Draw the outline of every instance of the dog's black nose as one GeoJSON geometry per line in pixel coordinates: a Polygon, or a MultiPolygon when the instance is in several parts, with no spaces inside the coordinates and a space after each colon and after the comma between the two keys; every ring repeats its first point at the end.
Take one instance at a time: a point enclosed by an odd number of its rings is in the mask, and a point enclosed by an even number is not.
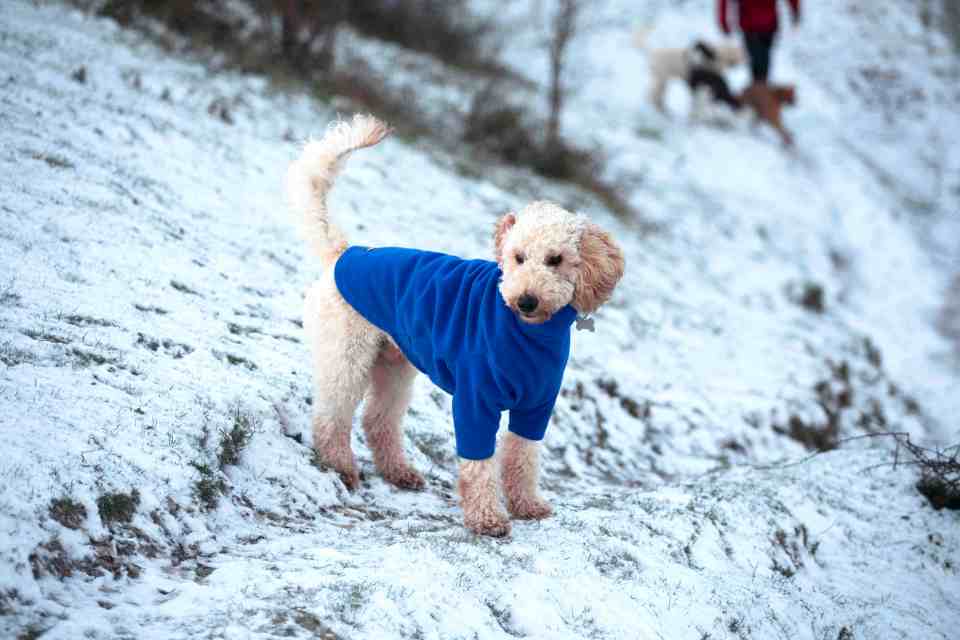
{"type": "Polygon", "coordinates": [[[536,296],[525,293],[518,298],[517,305],[520,311],[527,314],[531,313],[536,310],[539,302],[536,296]]]}

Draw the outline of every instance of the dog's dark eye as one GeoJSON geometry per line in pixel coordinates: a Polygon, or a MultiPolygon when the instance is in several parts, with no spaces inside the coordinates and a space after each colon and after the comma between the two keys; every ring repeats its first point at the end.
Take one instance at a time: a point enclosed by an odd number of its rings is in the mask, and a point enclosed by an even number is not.
{"type": "Polygon", "coordinates": [[[546,265],[551,266],[559,266],[562,262],[563,256],[559,254],[557,255],[550,256],[545,260],[546,265]]]}
{"type": "Polygon", "coordinates": [[[524,255],[520,253],[515,254],[515,259],[517,263],[518,264],[523,264],[525,259],[524,255]]]}

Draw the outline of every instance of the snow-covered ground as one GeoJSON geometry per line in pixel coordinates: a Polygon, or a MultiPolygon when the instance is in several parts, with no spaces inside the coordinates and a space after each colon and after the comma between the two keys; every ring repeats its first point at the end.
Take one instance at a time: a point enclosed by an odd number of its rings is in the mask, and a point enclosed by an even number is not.
{"type": "MultiPolygon", "coordinates": [[[[572,188],[433,150],[429,139],[393,140],[356,156],[338,184],[332,208],[357,243],[413,245],[475,257],[489,255],[494,217],[536,196],[575,204],[616,234],[627,254],[628,275],[591,334],[579,334],[546,445],[543,483],[557,516],[541,523],[517,523],[508,541],[476,539],[459,522],[449,399],[421,378],[407,421],[407,451],[429,480],[423,493],[398,492],[377,478],[360,432],[355,447],[365,475],[362,490],[349,495],[335,476],[312,466],[309,444],[310,372],[300,327],[301,294],[316,272],[286,213],[279,184],[299,140],[319,132],[348,104],[320,102],[276,90],[262,78],[212,72],[141,43],[136,35],[62,7],[16,0],[0,8],[0,550],[0,637],[234,638],[279,636],[343,638],[951,638],[960,622],[960,521],[954,512],[935,512],[915,490],[913,469],[892,466],[890,442],[865,439],[808,460],[801,439],[902,429],[918,440],[958,441],[958,376],[948,343],[933,329],[947,276],[938,257],[950,249],[957,200],[958,150],[930,138],[956,118],[956,58],[904,8],[873,16],[851,0],[832,16],[811,7],[800,32],[783,37],[776,73],[797,81],[802,102],[786,119],[799,135],[799,153],[786,154],[764,133],[686,123],[683,94],[670,93],[676,118],[664,121],[643,104],[643,56],[628,47],[633,27],[652,23],[658,44],[711,32],[706,0],[623,19],[629,3],[602,5],[622,20],[582,41],[574,69],[583,83],[563,124],[574,139],[603,143],[610,173],[658,231],[644,234],[572,188]],[[894,118],[843,84],[859,63],[835,53],[846,46],[896,67],[905,92],[919,84],[930,98],[908,118],[894,118]],[[221,454],[225,433],[251,432],[236,461],[221,454]],[[922,200],[937,234],[918,234],[911,204],[922,200]],[[902,57],[881,56],[888,32],[900,35],[902,57]],[[808,308],[822,287],[823,312],[808,308]]],[[[519,32],[504,50],[505,60],[535,75],[536,35],[519,32]]]]}

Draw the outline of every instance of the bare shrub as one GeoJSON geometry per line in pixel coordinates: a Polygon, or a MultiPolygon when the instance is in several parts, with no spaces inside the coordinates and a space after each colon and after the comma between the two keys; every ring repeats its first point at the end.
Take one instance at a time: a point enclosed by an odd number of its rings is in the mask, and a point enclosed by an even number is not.
{"type": "Polygon", "coordinates": [[[463,139],[512,164],[523,165],[533,165],[541,154],[536,150],[540,146],[531,133],[535,130],[521,106],[510,103],[505,86],[500,82],[492,81],[473,97],[470,109],[465,119],[463,139]]]}
{"type": "Polygon", "coordinates": [[[200,477],[194,482],[193,489],[194,497],[199,501],[202,507],[209,511],[216,508],[220,495],[228,493],[228,488],[225,481],[222,476],[215,471],[210,465],[204,462],[194,461],[191,464],[198,473],[200,477]]]}
{"type": "Polygon", "coordinates": [[[232,424],[230,429],[226,429],[221,432],[221,440],[218,455],[219,466],[223,470],[226,466],[238,464],[243,450],[249,442],[258,423],[257,417],[252,413],[238,404],[232,410],[232,424]]]}
{"type": "MultiPolygon", "coordinates": [[[[917,467],[919,471],[919,478],[915,486],[922,495],[927,498],[935,509],[960,509],[960,443],[943,448],[937,447],[924,447],[913,443],[908,432],[889,432],[873,433],[839,439],[836,444],[841,445],[866,438],[892,438],[896,443],[893,461],[874,465],[871,469],[880,467],[906,465],[917,467]],[[909,459],[903,459],[903,450],[909,455],[909,459]]],[[[819,450],[800,460],[783,465],[756,468],[781,468],[803,464],[824,451],[819,450]]]]}
{"type": "Polygon", "coordinates": [[[942,449],[938,448],[930,449],[913,444],[908,437],[899,440],[914,458],[914,462],[920,469],[920,478],[916,485],[917,490],[928,499],[935,509],[946,509],[956,510],[960,509],[960,444],[942,449]]]}
{"type": "MultiPolygon", "coordinates": [[[[926,447],[915,444],[907,432],[887,432],[859,437],[892,437],[896,443],[893,462],[888,464],[895,468],[899,465],[917,466],[920,476],[915,486],[922,495],[927,498],[931,505],[938,510],[945,508],[953,510],[960,509],[960,443],[945,447],[926,447]],[[902,449],[910,456],[907,460],[902,459],[902,449]]],[[[843,441],[859,439],[855,437],[843,441]]]]}
{"type": "Polygon", "coordinates": [[[446,62],[465,67],[487,67],[491,64],[486,45],[493,25],[471,13],[468,0],[367,0],[363,2],[351,2],[346,16],[349,23],[360,32],[438,57],[446,62]]]}
{"type": "Polygon", "coordinates": [[[593,194],[608,208],[622,218],[636,221],[642,219],[616,186],[601,179],[605,161],[600,151],[580,149],[559,139],[551,140],[544,136],[545,129],[542,119],[538,119],[529,109],[510,99],[503,82],[492,81],[473,97],[470,109],[464,121],[463,140],[510,164],[528,167],[545,177],[572,182],[593,194]]]}
{"type": "Polygon", "coordinates": [[[205,39],[215,44],[223,44],[231,39],[237,26],[224,18],[224,13],[216,0],[108,0],[97,8],[97,14],[114,19],[123,26],[127,26],[136,21],[139,16],[146,15],[162,21],[177,32],[194,35],[203,35],[205,39]]]}
{"type": "Polygon", "coordinates": [[[281,56],[297,70],[330,71],[334,68],[336,35],[340,24],[346,19],[349,9],[348,0],[329,0],[322,2],[311,2],[304,0],[256,0],[256,5],[265,21],[270,27],[270,33],[275,43],[279,39],[281,56]],[[273,15],[279,16],[280,34],[275,33],[273,15]]]}
{"type": "Polygon", "coordinates": [[[557,151],[561,148],[560,127],[561,114],[564,104],[565,88],[563,83],[566,59],[569,45],[576,36],[580,27],[583,5],[580,0],[560,0],[551,24],[551,31],[548,43],[548,51],[550,66],[550,81],[548,90],[549,112],[546,135],[546,146],[549,152],[557,151]]]}
{"type": "Polygon", "coordinates": [[[597,155],[571,146],[550,133],[550,124],[545,129],[542,119],[538,119],[528,108],[511,98],[506,83],[494,79],[473,97],[470,109],[464,121],[463,141],[476,145],[511,164],[530,167],[545,177],[568,180],[595,175],[600,165],[597,155]]]}
{"type": "MultiPolygon", "coordinates": [[[[222,0],[72,0],[75,3],[149,34],[154,33],[145,17],[160,20],[187,36],[192,48],[203,49],[209,47],[226,54],[231,65],[267,73],[279,81],[306,82],[312,90],[343,95],[399,125],[407,136],[435,135],[435,125],[418,106],[418,98],[408,92],[393,92],[358,55],[347,62],[334,65],[336,34],[341,25],[348,24],[361,33],[434,56],[443,62],[482,73],[505,84],[519,80],[498,61],[494,51],[499,37],[491,20],[471,12],[469,0],[388,0],[309,2],[305,0],[245,0],[244,4],[255,9],[257,18],[231,11],[222,0]]],[[[567,81],[564,77],[571,41],[590,27],[582,19],[586,3],[581,0],[563,0],[548,27],[547,49],[551,66],[551,82],[548,88],[548,114],[534,116],[529,107],[501,99],[507,91],[489,84],[477,95],[464,124],[464,138],[509,163],[531,168],[545,177],[569,181],[592,193],[608,208],[626,220],[642,220],[618,188],[600,177],[605,163],[598,151],[579,148],[563,140],[560,126],[567,81]]],[[[211,114],[229,123],[232,119],[229,109],[220,104],[211,104],[211,114]]],[[[181,282],[171,285],[186,294],[202,295],[181,282]]],[[[254,368],[252,363],[227,360],[254,368]]]]}
{"type": "Polygon", "coordinates": [[[960,4],[952,0],[921,0],[918,4],[919,13],[924,26],[928,29],[935,28],[943,31],[951,41],[956,50],[960,53],[960,4]]]}
{"type": "Polygon", "coordinates": [[[203,509],[210,511],[216,508],[221,495],[227,495],[230,491],[225,472],[227,467],[239,464],[241,456],[260,424],[260,418],[238,400],[230,409],[228,427],[219,429],[219,445],[215,453],[209,451],[211,431],[210,422],[216,420],[214,405],[204,405],[204,421],[197,443],[199,454],[190,464],[199,475],[193,486],[193,495],[203,509]]]}

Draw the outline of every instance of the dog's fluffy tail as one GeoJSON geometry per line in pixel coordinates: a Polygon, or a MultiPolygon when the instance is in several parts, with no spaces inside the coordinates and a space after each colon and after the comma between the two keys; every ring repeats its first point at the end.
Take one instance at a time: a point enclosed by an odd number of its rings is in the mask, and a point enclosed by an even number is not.
{"type": "Polygon", "coordinates": [[[339,121],[331,125],[323,137],[306,144],[299,158],[292,163],[287,174],[287,193],[291,208],[301,218],[303,231],[313,251],[327,264],[332,264],[348,246],[346,237],[329,219],[326,200],[335,180],[347,157],[352,151],[377,144],[392,132],[386,125],[372,116],[358,114],[350,121],[339,121]]]}

